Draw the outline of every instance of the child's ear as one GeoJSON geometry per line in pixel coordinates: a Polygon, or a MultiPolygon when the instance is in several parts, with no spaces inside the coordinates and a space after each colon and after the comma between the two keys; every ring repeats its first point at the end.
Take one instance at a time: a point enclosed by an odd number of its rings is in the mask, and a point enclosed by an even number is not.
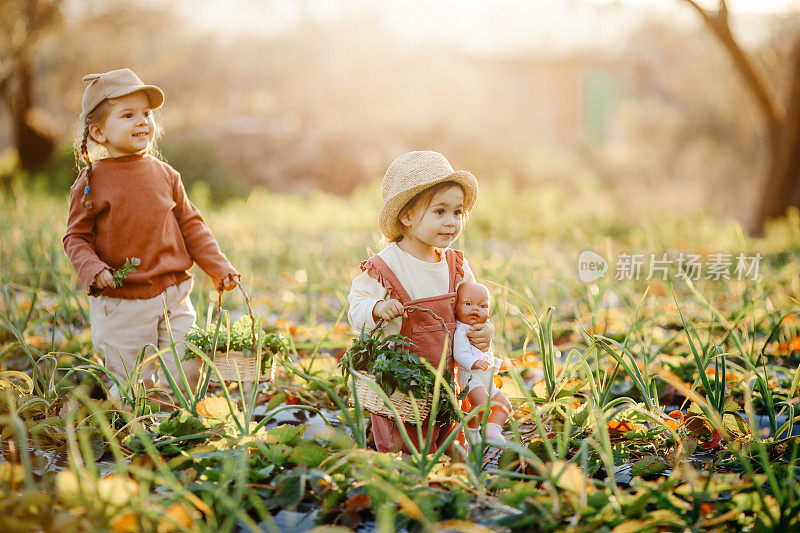
{"type": "Polygon", "coordinates": [[[404,211],[400,213],[399,220],[404,227],[410,227],[411,225],[411,218],[409,213],[408,210],[404,210],[404,211]]]}
{"type": "Polygon", "coordinates": [[[89,135],[93,140],[99,144],[103,144],[107,140],[103,133],[100,124],[94,124],[89,127],[89,135]]]}

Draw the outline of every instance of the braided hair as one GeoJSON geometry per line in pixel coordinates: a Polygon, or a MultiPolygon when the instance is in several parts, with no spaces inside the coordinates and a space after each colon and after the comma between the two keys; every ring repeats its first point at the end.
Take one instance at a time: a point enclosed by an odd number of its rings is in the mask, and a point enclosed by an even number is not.
{"type": "Polygon", "coordinates": [[[81,201],[81,205],[88,210],[92,209],[93,205],[88,196],[91,190],[92,166],[92,160],[89,142],[97,144],[91,135],[90,130],[91,126],[102,123],[106,119],[109,109],[109,104],[108,100],[104,100],[85,116],[81,125],[82,131],[80,144],[76,148],[77,153],[76,158],[79,163],[79,167],[81,162],[85,165],[85,184],[81,201]]]}

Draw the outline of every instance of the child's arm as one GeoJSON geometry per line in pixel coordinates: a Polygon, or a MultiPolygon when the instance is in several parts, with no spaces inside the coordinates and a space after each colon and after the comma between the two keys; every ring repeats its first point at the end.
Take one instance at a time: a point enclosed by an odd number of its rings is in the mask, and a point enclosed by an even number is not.
{"type": "Polygon", "coordinates": [[[349,305],[348,316],[348,321],[353,329],[360,332],[362,328],[368,333],[372,331],[376,326],[373,311],[378,303],[383,302],[388,292],[384,287],[366,272],[363,272],[353,280],[348,298],[349,305]]]}
{"type": "Polygon", "coordinates": [[[187,250],[192,259],[205,273],[211,277],[218,290],[231,290],[240,279],[240,275],[224,255],[196,206],[188,199],[179,174],[174,170],[173,197],[176,203],[174,210],[187,250]]]}
{"type": "MultiPolygon", "coordinates": [[[[94,227],[95,211],[86,209],[81,203],[85,181],[83,177],[85,171],[82,171],[70,191],[70,202],[67,228],[63,241],[64,249],[72,264],[82,285],[88,289],[96,280],[101,281],[100,277],[104,272],[110,277],[111,267],[103,262],[97,255],[95,247],[95,238],[94,227]]],[[[103,288],[98,282],[98,288],[103,288]]]]}

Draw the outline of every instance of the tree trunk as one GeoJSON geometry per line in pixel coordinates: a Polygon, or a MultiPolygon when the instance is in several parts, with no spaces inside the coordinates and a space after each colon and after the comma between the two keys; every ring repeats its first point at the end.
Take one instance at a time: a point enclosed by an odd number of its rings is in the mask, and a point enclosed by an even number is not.
{"type": "Polygon", "coordinates": [[[777,126],[770,145],[770,164],[767,179],[761,189],[761,197],[756,217],[751,226],[751,234],[762,235],[766,222],[783,216],[791,205],[800,207],[800,40],[795,47],[791,76],[791,90],[784,119],[777,126]]]}
{"type": "Polygon", "coordinates": [[[15,67],[13,76],[4,86],[5,96],[10,105],[15,144],[19,157],[21,167],[31,173],[41,169],[49,160],[52,155],[55,143],[46,125],[34,113],[31,67],[27,60],[20,60],[15,67]]]}

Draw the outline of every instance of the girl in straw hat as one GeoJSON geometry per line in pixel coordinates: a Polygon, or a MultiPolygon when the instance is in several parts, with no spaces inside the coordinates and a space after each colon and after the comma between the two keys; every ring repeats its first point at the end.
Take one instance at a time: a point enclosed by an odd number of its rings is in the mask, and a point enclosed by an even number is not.
{"type": "MultiPolygon", "coordinates": [[[[475,205],[478,187],[475,177],[467,171],[455,171],[443,155],[432,151],[415,151],[399,156],[387,169],[382,185],[382,206],[379,217],[380,230],[389,244],[377,254],[361,263],[361,274],[353,280],[349,297],[349,322],[356,331],[372,331],[379,320],[387,321],[384,335],[399,333],[411,339],[416,353],[437,367],[447,344],[447,366],[452,369],[452,337],[455,329],[454,304],[457,286],[464,281],[474,281],[474,276],[462,252],[448,248],[460,233],[466,215],[475,205]],[[431,310],[445,321],[449,331],[445,331],[430,313],[405,310],[407,305],[431,310]]],[[[407,451],[396,423],[386,417],[371,415],[372,430],[376,447],[379,451],[407,451]]],[[[489,321],[474,326],[469,335],[470,341],[481,350],[489,349],[494,330],[489,321]]],[[[446,439],[452,428],[434,425],[432,442],[438,446],[446,439]]],[[[419,447],[417,427],[406,423],[406,430],[415,446],[419,447]]],[[[422,423],[423,439],[427,437],[428,422],[422,423]]]]}
{"type": "MultiPolygon", "coordinates": [[[[240,276],[222,252],[196,207],[187,198],[179,173],[166,163],[150,155],[156,133],[152,112],[163,103],[164,95],[159,87],[145,84],[128,68],[83,77],[87,84],[82,100],[80,154],[85,164],[70,191],[70,208],[64,247],[83,286],[88,290],[93,347],[104,356],[106,366],[124,388],[128,388],[139,379],[147,386],[166,386],[159,381],[155,361],[151,356],[140,367],[137,363],[143,348],[147,356],[176,342],[174,352],[166,351],[163,358],[172,376],[181,384],[176,367],[185,350],[182,342],[195,319],[195,312],[189,298],[192,282],[189,270],[195,262],[211,277],[219,290],[233,289],[240,276]],[[135,269],[122,281],[111,273],[125,264],[127,258],[134,258],[135,269]],[[90,156],[90,149],[100,152],[97,160],[90,156]]],[[[180,363],[191,387],[196,384],[200,367],[198,359],[180,363]]]]}

